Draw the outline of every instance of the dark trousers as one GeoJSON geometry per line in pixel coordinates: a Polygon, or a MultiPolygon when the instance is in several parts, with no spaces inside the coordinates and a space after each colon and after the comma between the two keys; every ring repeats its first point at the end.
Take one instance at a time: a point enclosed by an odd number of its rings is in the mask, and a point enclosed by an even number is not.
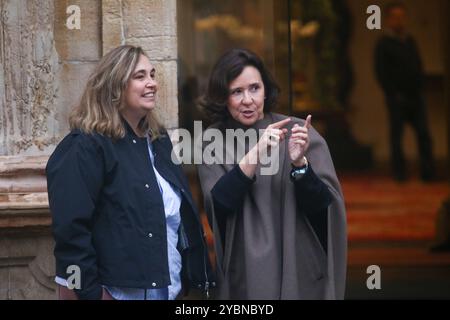
{"type": "Polygon", "coordinates": [[[420,171],[422,180],[429,180],[433,178],[434,174],[434,162],[432,152],[432,143],[430,138],[424,99],[421,94],[414,93],[409,95],[403,94],[398,94],[386,97],[389,115],[390,125],[390,137],[391,163],[394,176],[398,179],[402,179],[406,178],[405,158],[402,146],[402,141],[405,123],[410,123],[415,132],[418,146],[420,164],[420,171]]]}

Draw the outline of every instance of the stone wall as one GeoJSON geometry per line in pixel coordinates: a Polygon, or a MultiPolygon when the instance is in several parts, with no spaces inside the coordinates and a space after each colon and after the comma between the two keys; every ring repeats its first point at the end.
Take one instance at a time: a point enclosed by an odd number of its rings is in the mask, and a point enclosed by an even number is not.
{"type": "Polygon", "coordinates": [[[149,55],[157,70],[157,79],[159,83],[158,104],[158,114],[165,126],[170,129],[178,125],[177,79],[177,65],[176,0],[35,0],[0,0],[0,231],[0,299],[55,299],[53,244],[50,230],[51,218],[49,213],[44,169],[49,156],[57,144],[68,131],[67,117],[72,107],[77,104],[88,76],[103,53],[121,44],[141,45],[149,55]],[[71,4],[80,7],[80,29],[70,29],[66,26],[67,18],[72,14],[66,10],[71,4]]]}

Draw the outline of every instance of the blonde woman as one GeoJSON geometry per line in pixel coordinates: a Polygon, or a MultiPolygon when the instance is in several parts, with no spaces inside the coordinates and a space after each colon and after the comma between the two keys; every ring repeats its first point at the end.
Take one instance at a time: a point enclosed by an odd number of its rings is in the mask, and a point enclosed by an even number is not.
{"type": "Polygon", "coordinates": [[[52,229],[55,241],[56,277],[60,299],[176,299],[190,287],[207,289],[213,284],[204,236],[197,209],[193,201],[186,178],[180,167],[171,161],[172,145],[166,133],[155,117],[154,112],[158,88],[155,69],[141,48],[125,45],[114,49],[101,59],[88,81],[79,106],[73,110],[69,120],[71,131],[61,142],[49,159],[46,170],[50,208],[53,219],[52,229]],[[74,277],[79,269],[79,279],[74,277]]]}

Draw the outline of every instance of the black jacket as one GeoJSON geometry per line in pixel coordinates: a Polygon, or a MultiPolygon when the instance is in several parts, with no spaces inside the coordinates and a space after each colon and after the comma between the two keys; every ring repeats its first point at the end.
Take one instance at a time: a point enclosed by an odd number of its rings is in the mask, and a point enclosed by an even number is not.
{"type": "Polygon", "coordinates": [[[375,70],[377,78],[384,91],[387,96],[391,96],[399,93],[408,94],[413,94],[422,89],[423,81],[423,69],[422,64],[417,46],[413,38],[409,35],[403,40],[393,36],[387,35],[383,35],[377,42],[375,50],[375,70]]]}
{"type": "MultiPolygon", "coordinates": [[[[85,134],[78,130],[74,130],[63,139],[49,159],[46,169],[50,209],[53,217],[52,229],[55,241],[56,275],[66,279],[72,274],[66,272],[69,265],[79,265],[81,272],[81,288],[75,291],[80,299],[99,299],[101,295],[101,285],[140,288],[156,288],[167,287],[170,283],[168,263],[166,224],[163,202],[148,153],[147,139],[136,136],[126,123],[127,132],[125,137],[116,141],[99,134],[85,134]]],[[[213,282],[204,233],[200,221],[198,211],[192,197],[187,180],[180,166],[171,161],[172,144],[168,136],[164,135],[152,142],[156,169],[163,177],[181,191],[182,201],[180,210],[181,218],[178,247],[183,257],[182,279],[197,288],[208,288],[213,282]]]]}

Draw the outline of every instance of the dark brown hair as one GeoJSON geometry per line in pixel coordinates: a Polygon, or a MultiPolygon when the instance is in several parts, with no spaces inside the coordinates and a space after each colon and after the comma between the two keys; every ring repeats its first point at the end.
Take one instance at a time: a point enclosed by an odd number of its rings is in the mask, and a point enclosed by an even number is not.
{"type": "Polygon", "coordinates": [[[230,116],[228,110],[227,106],[229,94],[229,84],[240,75],[245,67],[249,66],[253,66],[260,72],[262,80],[264,84],[265,91],[264,112],[269,112],[276,106],[280,89],[274,79],[261,60],[257,55],[250,51],[245,49],[232,49],[221,56],[214,66],[210,75],[207,89],[205,94],[199,102],[208,120],[212,122],[223,121],[230,116]]]}

